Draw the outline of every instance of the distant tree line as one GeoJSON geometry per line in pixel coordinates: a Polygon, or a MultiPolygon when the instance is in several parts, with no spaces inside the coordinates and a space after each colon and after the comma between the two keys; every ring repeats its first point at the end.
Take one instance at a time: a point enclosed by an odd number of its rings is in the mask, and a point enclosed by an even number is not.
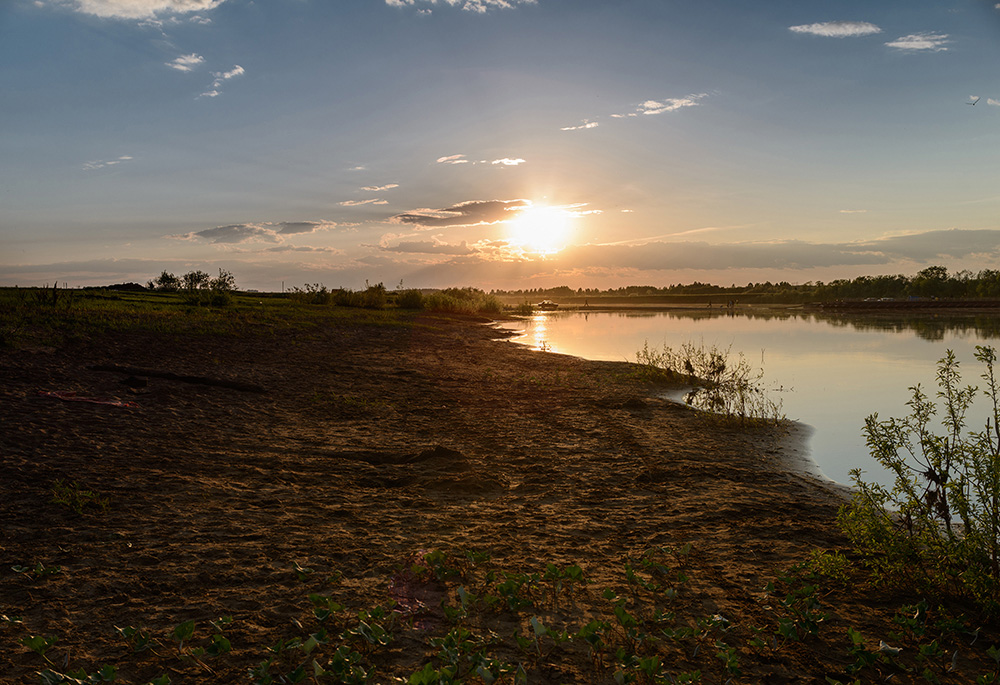
{"type": "Polygon", "coordinates": [[[179,292],[184,294],[185,298],[189,303],[201,305],[224,306],[230,304],[232,300],[232,294],[236,289],[235,278],[231,272],[220,268],[218,276],[213,278],[206,272],[199,270],[189,272],[179,277],[165,270],[157,277],[149,281],[146,285],[146,289],[163,292],[179,292]]]}
{"type": "Polygon", "coordinates": [[[821,302],[849,299],[886,298],[900,299],[911,298],[1000,298],[1000,271],[987,269],[974,273],[965,269],[950,276],[945,266],[930,266],[912,276],[898,275],[863,276],[852,279],[839,279],[826,283],[820,281],[801,284],[791,284],[786,281],[776,282],[749,283],[744,286],[732,285],[728,287],[698,282],[665,286],[628,286],[604,290],[591,288],[573,289],[567,286],[517,290],[495,290],[491,292],[499,297],[522,298],[526,300],[615,297],[700,296],[723,298],[745,298],[749,301],[771,303],[821,302]]]}

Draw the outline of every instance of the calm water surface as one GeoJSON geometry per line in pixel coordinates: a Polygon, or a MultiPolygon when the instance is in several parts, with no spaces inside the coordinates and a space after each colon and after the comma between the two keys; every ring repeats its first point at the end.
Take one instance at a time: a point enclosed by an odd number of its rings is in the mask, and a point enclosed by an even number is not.
{"type": "MultiPolygon", "coordinates": [[[[859,467],[866,471],[866,479],[890,483],[890,479],[869,456],[862,431],[867,416],[876,412],[882,418],[905,416],[911,387],[918,383],[933,397],[937,361],[951,348],[959,358],[965,384],[979,384],[980,365],[974,359],[975,345],[999,346],[1000,324],[995,316],[911,315],[833,315],[800,311],[762,310],[726,311],[688,310],[664,312],[546,312],[503,326],[522,333],[515,341],[537,348],[597,360],[636,361],[636,353],[646,342],[653,348],[681,346],[685,342],[730,349],[732,357],[741,352],[751,364],[762,367],[773,397],[780,400],[786,416],[813,428],[808,451],[823,475],[837,482],[850,484],[849,470],[859,467]]],[[[984,419],[980,417],[969,424],[978,431],[984,419]]]]}

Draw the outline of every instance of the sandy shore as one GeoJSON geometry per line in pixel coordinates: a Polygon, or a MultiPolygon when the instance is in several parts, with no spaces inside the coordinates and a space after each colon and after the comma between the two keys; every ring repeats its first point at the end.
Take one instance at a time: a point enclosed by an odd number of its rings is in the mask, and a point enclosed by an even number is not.
{"type": "MultiPolygon", "coordinates": [[[[206,672],[190,661],[167,659],[174,682],[246,682],[247,670],[310,618],[311,606],[293,564],[343,578],[335,591],[354,609],[392,601],[397,575],[428,550],[487,552],[498,568],[540,571],[548,564],[581,566],[591,583],[572,613],[545,618],[572,626],[606,604],[600,591],[622,586],[623,560],[659,546],[676,549],[691,543],[682,608],[693,617],[720,615],[741,627],[773,625],[781,609],[761,588],[816,549],[844,549],[834,519],[843,492],[797,469],[794,435],[748,436],[660,397],[664,390],[637,382],[628,364],[590,362],[496,341],[497,332],[479,322],[427,316],[408,326],[329,326],[303,331],[262,330],[236,338],[165,339],[137,332],[66,346],[0,352],[2,419],[0,477],[0,613],[21,618],[0,628],[0,682],[35,682],[44,662],[19,642],[27,634],[60,636],[52,660],[81,668],[119,662],[122,682],[145,682],[164,666],[150,651],[132,656],[114,627],[143,626],[162,637],[182,621],[232,616],[233,651],[206,672]],[[86,509],[82,515],[51,501],[56,481],[77,482],[108,499],[107,512],[86,509]],[[129,388],[124,374],[97,369],[115,365],[196,378],[226,379],[265,390],[258,392],[149,375],[143,387],[129,388]],[[56,390],[133,401],[136,409],[58,399],[40,394],[56,390]],[[10,570],[38,565],[62,570],[44,578],[10,570]]],[[[745,636],[739,646],[744,682],[806,682],[843,668],[839,647],[788,645],[779,654],[754,651],[745,636]]],[[[531,667],[530,682],[610,682],[610,671],[596,671],[588,653],[569,647],[551,656],[555,665],[531,667]]],[[[429,663],[434,651],[415,627],[379,662],[379,682],[392,682],[429,663]]],[[[864,605],[869,598],[848,594],[830,614],[829,625],[865,627],[888,618],[864,605]]],[[[702,664],[681,649],[678,663],[702,664]]]]}

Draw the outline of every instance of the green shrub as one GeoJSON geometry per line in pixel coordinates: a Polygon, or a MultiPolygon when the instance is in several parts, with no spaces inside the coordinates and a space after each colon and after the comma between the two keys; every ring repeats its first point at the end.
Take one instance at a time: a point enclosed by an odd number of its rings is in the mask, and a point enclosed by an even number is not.
{"type": "Polygon", "coordinates": [[[958,362],[950,349],[937,365],[938,398],[943,402],[942,433],[935,433],[932,423],[938,412],[937,403],[926,396],[919,385],[912,388],[909,417],[880,421],[876,413],[867,418],[864,430],[871,455],[895,477],[892,488],[863,481],[861,469],[851,471],[857,490],[850,504],[840,509],[839,522],[879,583],[971,598],[987,613],[1000,616],[1000,464],[1000,391],[995,374],[996,353],[993,348],[977,346],[976,358],[984,367],[985,390],[962,385],[958,362]],[[978,395],[986,398],[989,409],[984,430],[977,432],[966,431],[966,415],[978,395]]]}
{"type": "Polygon", "coordinates": [[[323,284],[307,284],[301,288],[293,286],[289,292],[288,297],[297,302],[308,304],[327,305],[333,301],[333,295],[323,284]]]}
{"type": "Polygon", "coordinates": [[[424,305],[424,297],[420,290],[413,289],[399,291],[396,295],[396,303],[399,308],[406,309],[423,309],[424,305]]]}
{"type": "Polygon", "coordinates": [[[424,303],[426,310],[472,315],[482,314],[491,315],[498,315],[503,312],[503,303],[494,295],[490,295],[476,288],[468,287],[464,288],[449,288],[429,295],[424,298],[424,303]]]}

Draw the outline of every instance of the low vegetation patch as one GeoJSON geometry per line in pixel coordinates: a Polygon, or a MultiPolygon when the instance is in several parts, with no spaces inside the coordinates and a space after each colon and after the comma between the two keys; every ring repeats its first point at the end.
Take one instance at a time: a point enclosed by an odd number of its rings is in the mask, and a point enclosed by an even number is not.
{"type": "Polygon", "coordinates": [[[169,626],[128,625],[115,628],[121,648],[112,663],[76,664],[57,634],[29,632],[18,616],[0,616],[0,628],[14,633],[21,648],[38,656],[38,681],[44,685],[115,682],[121,674],[129,674],[127,682],[161,685],[194,677],[210,680],[242,663],[242,680],[257,685],[296,683],[399,683],[425,685],[561,682],[660,684],[765,682],[772,663],[824,648],[838,652],[840,667],[825,678],[828,684],[920,679],[925,682],[1000,683],[1000,650],[983,639],[971,620],[926,602],[900,606],[886,634],[866,634],[853,625],[831,626],[836,610],[835,592],[848,592],[841,577],[827,575],[830,559],[821,554],[789,570],[760,590],[762,612],[740,619],[710,610],[686,560],[695,550],[688,544],[675,548],[656,547],[621,559],[614,583],[597,587],[580,565],[547,563],[535,568],[514,569],[495,563],[487,552],[432,550],[400,563],[385,582],[386,598],[377,604],[359,604],[341,572],[291,562],[287,573],[301,589],[299,612],[281,637],[266,645],[241,642],[239,616],[193,619],[169,626]]]}

